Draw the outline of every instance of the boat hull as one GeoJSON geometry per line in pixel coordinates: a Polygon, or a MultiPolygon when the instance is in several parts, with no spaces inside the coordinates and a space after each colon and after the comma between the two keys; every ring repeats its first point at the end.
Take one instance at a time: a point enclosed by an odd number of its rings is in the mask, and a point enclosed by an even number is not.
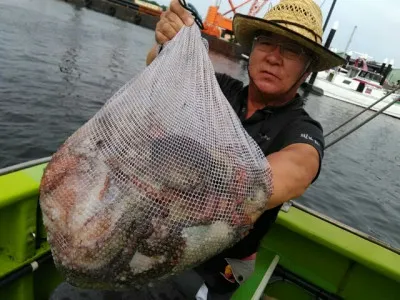
{"type": "MultiPolygon", "coordinates": [[[[315,80],[314,85],[324,91],[324,96],[332,98],[356,105],[365,108],[371,105],[379,99],[384,96],[383,91],[377,91],[376,89],[372,89],[372,95],[367,95],[350,88],[345,87],[342,83],[346,78],[340,75],[331,81],[325,79],[329,76],[327,72],[320,72],[315,80]]],[[[384,111],[383,113],[400,119],[400,102],[395,104],[394,104],[384,111]]],[[[384,107],[395,99],[394,97],[400,97],[397,93],[396,95],[391,95],[382,101],[372,107],[371,110],[378,111],[384,107]]]]}

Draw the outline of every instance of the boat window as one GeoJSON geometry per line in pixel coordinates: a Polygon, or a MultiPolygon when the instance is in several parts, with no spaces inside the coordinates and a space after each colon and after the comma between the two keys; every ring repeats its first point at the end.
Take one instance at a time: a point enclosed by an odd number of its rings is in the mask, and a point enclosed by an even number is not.
{"type": "Polygon", "coordinates": [[[380,82],[382,78],[382,75],[378,74],[374,74],[374,80],[378,82],[380,82]]]}
{"type": "Polygon", "coordinates": [[[366,78],[367,72],[365,71],[361,71],[359,75],[359,77],[366,78]]]}
{"type": "Polygon", "coordinates": [[[380,82],[381,76],[380,74],[373,73],[365,71],[361,71],[359,75],[359,77],[360,77],[373,81],[380,82]]]}
{"type": "Polygon", "coordinates": [[[358,69],[351,69],[348,74],[349,77],[352,78],[356,77],[359,71],[358,69]]]}

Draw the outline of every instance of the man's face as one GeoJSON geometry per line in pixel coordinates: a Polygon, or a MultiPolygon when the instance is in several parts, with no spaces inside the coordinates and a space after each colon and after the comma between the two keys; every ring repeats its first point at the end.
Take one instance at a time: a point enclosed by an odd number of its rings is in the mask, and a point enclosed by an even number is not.
{"type": "MultiPolygon", "coordinates": [[[[258,88],[262,92],[269,95],[281,95],[287,93],[294,83],[298,80],[300,75],[304,72],[306,65],[310,58],[305,53],[303,48],[298,44],[290,40],[285,37],[274,34],[271,34],[258,37],[254,42],[253,50],[250,56],[249,63],[249,72],[252,79],[258,88]]],[[[306,78],[308,74],[302,77],[306,78]]],[[[301,84],[303,80],[298,83],[301,84]]]]}

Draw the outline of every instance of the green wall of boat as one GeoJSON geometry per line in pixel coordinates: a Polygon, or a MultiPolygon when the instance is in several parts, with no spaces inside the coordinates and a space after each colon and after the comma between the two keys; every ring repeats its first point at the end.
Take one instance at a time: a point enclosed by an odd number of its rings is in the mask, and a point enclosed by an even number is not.
{"type": "MultiPolygon", "coordinates": [[[[338,249],[331,249],[321,241],[320,243],[296,232],[289,229],[282,224],[277,224],[263,241],[261,247],[260,251],[266,250],[280,255],[280,264],[316,286],[321,287],[326,291],[336,295],[341,296],[345,299],[397,299],[400,294],[400,283],[397,279],[390,280],[386,277],[346,256],[342,255],[338,249]]],[[[324,226],[314,222],[310,222],[308,226],[325,231],[324,226]]],[[[272,293],[273,289],[267,293],[271,296],[275,296],[279,299],[286,299],[280,294],[272,293]]],[[[337,233],[336,238],[346,238],[341,233],[337,233]]],[[[327,231],[331,238],[335,238],[335,233],[327,231]]],[[[365,254],[375,258],[374,252],[367,253],[365,254]]],[[[351,241],[348,241],[349,251],[351,247],[351,241]]],[[[359,251],[369,251],[367,249],[361,250],[359,251]]]]}
{"type": "MultiPolygon", "coordinates": [[[[255,292],[263,276],[275,255],[280,256],[279,265],[294,273],[309,283],[344,299],[373,299],[397,300],[400,293],[400,277],[396,274],[390,279],[375,270],[376,266],[371,265],[372,269],[361,264],[357,260],[353,260],[354,254],[351,254],[353,241],[346,241],[348,232],[343,235],[343,231],[335,232],[339,228],[331,224],[326,224],[321,220],[292,208],[289,214],[281,212],[277,223],[262,241],[257,256],[256,267],[253,274],[234,295],[233,300],[239,300],[244,299],[255,292]],[[311,232],[310,235],[300,234],[299,230],[291,230],[287,222],[288,218],[306,221],[306,227],[312,228],[316,231],[320,230],[328,235],[325,241],[311,232]],[[328,246],[329,240],[341,239],[343,243],[338,243],[337,248],[328,246]],[[349,252],[348,256],[343,256],[342,244],[345,249],[347,243],[349,252]],[[327,230],[326,226],[331,226],[333,230],[327,230]]],[[[276,278],[265,290],[266,294],[277,299],[305,299],[315,299],[315,296],[287,280],[280,280],[276,278]]],[[[379,262],[381,253],[376,251],[368,252],[372,249],[368,248],[359,250],[379,262]]],[[[394,265],[398,266],[400,258],[398,254],[394,265]]]]}
{"type": "MultiPolygon", "coordinates": [[[[9,274],[34,261],[50,251],[38,204],[39,190],[39,185],[45,164],[20,171],[1,176],[0,177],[0,280],[9,274]]],[[[25,275],[0,289],[0,299],[15,300],[29,300],[48,299],[50,294],[62,280],[62,278],[55,268],[52,261],[47,261],[40,265],[36,271],[25,275]]]]}

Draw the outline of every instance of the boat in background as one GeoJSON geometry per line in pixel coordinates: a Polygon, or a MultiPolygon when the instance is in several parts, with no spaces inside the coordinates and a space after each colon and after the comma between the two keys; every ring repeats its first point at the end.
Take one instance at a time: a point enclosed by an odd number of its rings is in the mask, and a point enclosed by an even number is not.
{"type": "MultiPolygon", "coordinates": [[[[360,67],[356,66],[348,66],[347,68],[337,67],[337,68],[319,72],[315,80],[313,85],[324,92],[319,95],[322,95],[339,100],[365,108],[368,107],[381,98],[390,93],[390,90],[384,88],[380,83],[384,75],[375,72],[369,71],[365,64],[360,67]]],[[[393,93],[377,104],[372,107],[371,110],[378,111],[394,100],[399,98],[399,102],[391,106],[382,113],[393,117],[400,118],[400,94],[396,93],[393,93]]],[[[242,52],[241,57],[244,61],[249,61],[249,56],[243,53],[242,52]]],[[[313,74],[311,74],[306,80],[307,83],[313,74]]]]}
{"type": "MultiPolygon", "coordinates": [[[[298,204],[284,205],[279,214],[276,222],[261,242],[256,258],[254,272],[240,286],[233,296],[233,300],[252,299],[261,299],[266,293],[269,297],[288,300],[324,299],[373,300],[379,299],[392,300],[398,299],[400,292],[400,251],[393,248],[363,233],[298,204]]],[[[0,170],[0,299],[15,300],[36,300],[49,299],[55,288],[64,280],[54,265],[43,222],[39,204],[39,185],[45,168],[50,158],[45,158],[0,170]]]]}
{"type": "MultiPolygon", "coordinates": [[[[319,72],[313,86],[320,88],[324,91],[324,95],[336,99],[363,107],[368,107],[378,100],[390,93],[390,89],[385,89],[381,84],[384,75],[355,66],[350,66],[346,68],[339,67],[335,69],[319,72]]],[[[383,113],[400,119],[400,94],[393,93],[371,108],[372,110],[377,111],[381,109],[394,100],[399,98],[399,102],[386,109],[383,113]]]]}

